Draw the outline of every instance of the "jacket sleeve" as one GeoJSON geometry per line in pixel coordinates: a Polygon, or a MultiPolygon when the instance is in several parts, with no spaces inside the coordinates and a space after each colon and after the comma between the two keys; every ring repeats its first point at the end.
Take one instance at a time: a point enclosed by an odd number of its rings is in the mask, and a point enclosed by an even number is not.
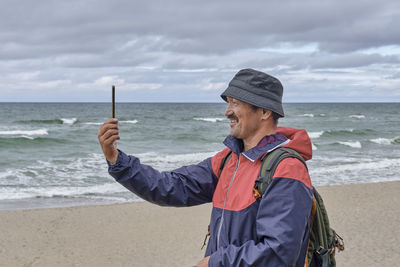
{"type": "MultiPolygon", "coordinates": [[[[256,219],[256,226],[257,240],[250,240],[239,246],[231,244],[224,248],[220,248],[210,256],[209,266],[213,267],[218,266],[296,266],[300,253],[304,253],[304,243],[309,234],[309,220],[312,203],[312,190],[298,177],[295,179],[284,177],[274,177],[272,181],[260,202],[259,208],[256,219]]],[[[305,168],[303,164],[298,161],[299,165],[295,164],[296,168],[305,168]]]]}
{"type": "Polygon", "coordinates": [[[139,159],[133,156],[128,156],[120,150],[117,162],[113,165],[109,164],[109,174],[113,177],[126,188],[147,201],[164,206],[191,206],[211,202],[212,198],[217,182],[217,178],[212,171],[211,158],[209,158],[196,165],[185,166],[170,172],[160,172],[147,165],[141,164],[139,159]]]}

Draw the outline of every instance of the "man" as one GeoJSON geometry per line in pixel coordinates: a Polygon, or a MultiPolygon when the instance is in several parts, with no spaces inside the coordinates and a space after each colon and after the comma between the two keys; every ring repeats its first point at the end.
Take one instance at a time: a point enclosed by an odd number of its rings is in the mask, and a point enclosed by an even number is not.
{"type": "Polygon", "coordinates": [[[210,224],[210,237],[204,260],[199,261],[198,266],[304,266],[310,226],[310,213],[312,205],[312,188],[308,171],[302,162],[294,158],[286,158],[279,164],[263,197],[257,198],[253,193],[254,183],[258,176],[262,158],[277,147],[289,147],[295,150],[306,160],[311,158],[312,152],[310,139],[305,131],[291,128],[277,127],[278,118],[284,116],[282,105],[283,88],[278,79],[264,73],[251,69],[244,69],[237,73],[221,96],[228,103],[225,114],[230,121],[230,134],[224,141],[226,148],[222,151],[198,164],[180,168],[170,172],[158,172],[149,166],[141,164],[138,158],[127,155],[113,146],[114,142],[119,139],[117,121],[113,119],[107,121],[99,130],[98,137],[109,166],[109,173],[120,183],[128,189],[144,199],[160,205],[183,206],[191,206],[213,201],[213,207],[210,224]],[[231,151],[231,158],[222,169],[222,163],[231,151]]]}

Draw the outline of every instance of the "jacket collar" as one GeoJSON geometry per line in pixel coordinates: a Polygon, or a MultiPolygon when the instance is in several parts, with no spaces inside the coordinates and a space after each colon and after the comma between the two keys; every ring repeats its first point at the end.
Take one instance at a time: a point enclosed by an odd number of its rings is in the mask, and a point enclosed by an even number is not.
{"type": "Polygon", "coordinates": [[[250,150],[243,152],[244,147],[242,139],[238,139],[230,135],[224,140],[224,144],[234,153],[238,155],[241,153],[248,159],[253,162],[261,156],[273,150],[278,147],[282,146],[291,141],[282,134],[278,133],[278,134],[269,135],[262,138],[258,144],[250,150]]]}

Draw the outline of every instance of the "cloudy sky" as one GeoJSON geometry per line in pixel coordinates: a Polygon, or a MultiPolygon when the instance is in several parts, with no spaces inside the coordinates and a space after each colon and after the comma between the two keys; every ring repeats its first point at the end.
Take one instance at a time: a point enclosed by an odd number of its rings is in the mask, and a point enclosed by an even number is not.
{"type": "Polygon", "coordinates": [[[0,102],[9,101],[103,102],[111,99],[111,85],[115,83],[117,90],[117,100],[125,102],[220,102],[219,94],[224,90],[235,73],[242,68],[252,68],[264,71],[279,78],[284,86],[284,102],[400,102],[400,2],[396,0],[368,1],[355,0],[347,1],[236,1],[158,0],[136,1],[76,0],[66,1],[0,0],[0,102]]]}

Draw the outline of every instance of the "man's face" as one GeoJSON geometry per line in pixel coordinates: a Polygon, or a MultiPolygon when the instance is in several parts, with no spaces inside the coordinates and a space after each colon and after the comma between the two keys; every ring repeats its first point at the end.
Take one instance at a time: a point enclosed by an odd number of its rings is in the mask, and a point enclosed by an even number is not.
{"type": "Polygon", "coordinates": [[[251,139],[256,133],[260,126],[260,112],[254,111],[250,104],[241,101],[227,96],[228,105],[225,112],[225,116],[230,120],[230,135],[242,140],[251,139]]]}

